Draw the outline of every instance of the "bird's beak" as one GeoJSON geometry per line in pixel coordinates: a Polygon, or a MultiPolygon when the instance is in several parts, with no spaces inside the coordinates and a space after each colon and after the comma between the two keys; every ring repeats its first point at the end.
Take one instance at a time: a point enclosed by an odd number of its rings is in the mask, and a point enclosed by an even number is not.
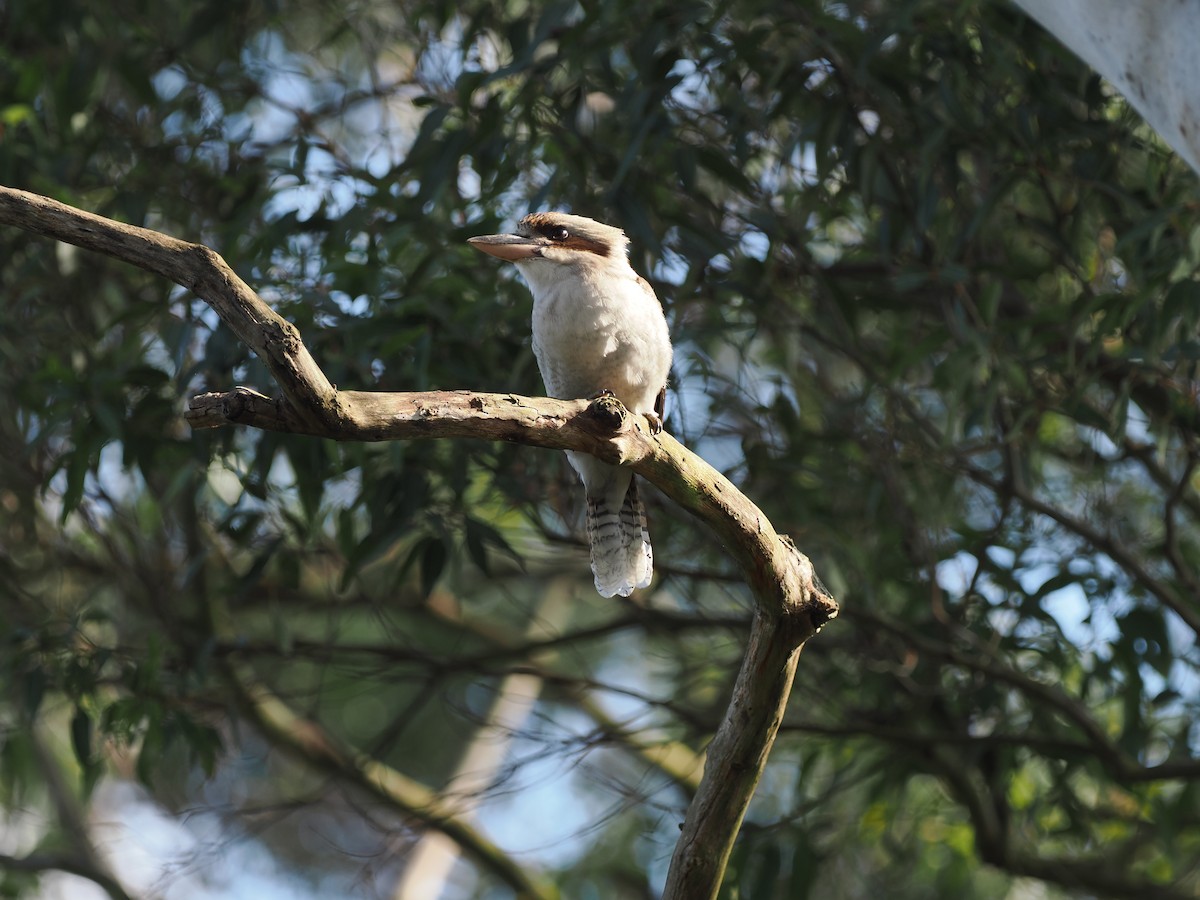
{"type": "Polygon", "coordinates": [[[472,237],[467,242],[481,251],[504,260],[515,262],[542,256],[543,241],[515,234],[497,234],[472,237]]]}

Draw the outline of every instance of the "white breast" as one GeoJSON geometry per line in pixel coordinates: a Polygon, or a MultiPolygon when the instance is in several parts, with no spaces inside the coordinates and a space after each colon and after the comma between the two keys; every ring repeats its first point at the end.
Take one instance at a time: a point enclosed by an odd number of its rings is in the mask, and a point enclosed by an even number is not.
{"type": "Polygon", "coordinates": [[[533,347],[548,393],[563,399],[589,398],[604,389],[611,390],[628,409],[639,413],[652,412],[657,395],[666,382],[671,362],[671,348],[665,318],[656,296],[643,286],[624,259],[610,260],[594,256],[574,265],[535,259],[517,264],[533,292],[533,347]]]}

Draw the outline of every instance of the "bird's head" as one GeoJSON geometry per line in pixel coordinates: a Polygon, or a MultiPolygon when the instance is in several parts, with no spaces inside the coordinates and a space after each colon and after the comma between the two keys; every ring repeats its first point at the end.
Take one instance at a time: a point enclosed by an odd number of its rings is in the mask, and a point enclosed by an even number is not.
{"type": "Polygon", "coordinates": [[[585,217],[556,212],[539,212],[524,216],[512,233],[478,236],[467,240],[475,248],[498,258],[516,263],[532,287],[543,281],[558,280],[579,267],[628,266],[627,252],[628,240],[622,230],[585,217]]]}

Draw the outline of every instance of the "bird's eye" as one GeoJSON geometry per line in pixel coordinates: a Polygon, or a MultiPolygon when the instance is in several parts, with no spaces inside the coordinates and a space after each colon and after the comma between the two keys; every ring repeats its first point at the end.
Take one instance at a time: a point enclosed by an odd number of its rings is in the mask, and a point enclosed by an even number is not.
{"type": "Polygon", "coordinates": [[[558,242],[564,241],[569,237],[569,233],[568,229],[562,226],[552,228],[548,235],[551,240],[558,242]]]}

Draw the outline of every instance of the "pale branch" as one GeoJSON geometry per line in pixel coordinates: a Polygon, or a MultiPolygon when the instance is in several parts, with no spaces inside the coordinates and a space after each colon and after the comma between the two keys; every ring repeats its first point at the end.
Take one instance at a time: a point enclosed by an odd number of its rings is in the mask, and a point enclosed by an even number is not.
{"type": "MultiPolygon", "coordinates": [[[[240,636],[226,596],[218,591],[207,595],[204,605],[209,628],[217,643],[232,648],[219,656],[220,667],[244,716],[275,746],[309,766],[356,787],[406,817],[422,823],[453,842],[484,871],[488,871],[512,888],[518,900],[558,900],[557,890],[538,881],[460,815],[455,805],[434,791],[325,729],[320,723],[298,713],[253,671],[246,649],[238,648],[240,636]]],[[[220,559],[223,569],[232,570],[229,559],[220,559]]],[[[219,542],[213,552],[222,553],[219,542]]]]}
{"type": "Polygon", "coordinates": [[[682,742],[673,740],[644,728],[631,729],[611,716],[596,700],[588,690],[578,689],[573,692],[575,701],[581,710],[615,741],[615,746],[640,759],[646,764],[667,777],[690,798],[698,789],[704,765],[705,754],[696,752],[682,742]]]}
{"type": "MultiPolygon", "coordinates": [[[[543,682],[536,674],[509,672],[498,680],[476,731],[464,748],[441,793],[443,801],[456,817],[468,822],[475,817],[489,790],[505,777],[503,767],[515,737],[531,714],[542,692],[543,682]]],[[[442,832],[431,832],[421,837],[409,853],[398,882],[392,892],[393,900],[411,900],[442,895],[455,862],[462,850],[442,832]]],[[[527,642],[550,636],[559,631],[573,608],[569,579],[560,576],[545,587],[539,602],[527,620],[524,637],[527,642]]]]}
{"type": "Polygon", "coordinates": [[[71,207],[40,195],[0,186],[0,222],[107,255],[160,275],[194,292],[212,307],[227,327],[252,349],[295,402],[294,411],[302,419],[329,422],[338,420],[337,392],[302,344],[297,328],[277,314],[246,285],[217,253],[202,245],[182,241],[145,228],[131,226],[71,207]]]}
{"type": "Polygon", "coordinates": [[[787,633],[787,619],[767,616],[758,610],[754,618],[747,650],[722,722],[706,752],[706,761],[700,784],[690,804],[672,860],[663,897],[678,900],[717,897],[727,863],[751,797],[756,789],[787,706],[802,643],[787,633]]]}
{"type": "Polygon", "coordinates": [[[236,662],[227,662],[225,668],[243,710],[274,746],[283,748],[307,763],[353,783],[376,798],[441,832],[452,840],[483,869],[490,872],[509,885],[521,900],[552,900],[558,896],[554,888],[537,883],[504,852],[458,815],[455,807],[429,788],[340,740],[315,721],[302,717],[253,675],[249,668],[236,662]]]}
{"type": "Polygon", "coordinates": [[[386,394],[336,390],[308,353],[296,328],[270,309],[212,249],[118,223],[34,194],[0,187],[0,224],[9,224],[121,259],[176,281],[207,302],[227,326],[257,354],[280,386],[283,398],[274,399],[244,388],[194,398],[188,417],[194,427],[236,424],[355,441],[427,438],[476,438],[587,452],[605,461],[629,466],[712,529],[740,566],[757,604],[747,651],[730,704],[707,753],[705,771],[682,828],[663,897],[690,900],[716,896],[733,843],[782,719],[802,644],[838,612],[837,605],[816,576],[811,563],[786,536],[778,535],[765,515],[725,477],[665,433],[652,436],[641,417],[632,415],[608,395],[589,403],[464,392],[386,394]]]}
{"type": "Polygon", "coordinates": [[[1178,154],[1200,173],[1200,111],[1195,102],[1195,87],[1200,75],[1200,63],[1195,52],[1196,4],[1184,2],[1143,7],[1120,0],[1014,0],[1019,6],[1114,86],[1178,154]]]}
{"type": "Polygon", "coordinates": [[[766,516],[726,478],[668,434],[651,435],[640,416],[631,415],[613,397],[605,396],[589,402],[460,391],[410,392],[401,393],[337,391],[340,418],[334,423],[300,417],[289,398],[272,398],[240,386],[232,391],[199,395],[191,400],[187,417],[193,427],[241,425],[348,441],[370,441],[461,438],[506,441],[547,448],[582,450],[607,462],[628,466],[654,484],[679,505],[708,524],[741,567],[765,616],[800,617],[811,624],[800,639],[800,643],[837,613],[837,606],[817,578],[810,562],[786,536],[777,535],[766,516]]]}
{"type": "MultiPolygon", "coordinates": [[[[592,719],[614,743],[616,747],[638,758],[670,779],[691,798],[697,790],[704,764],[704,754],[696,752],[684,744],[640,729],[630,729],[607,713],[596,699],[597,686],[574,683],[562,676],[562,668],[548,661],[536,667],[537,671],[531,673],[565,691],[582,711],[592,719]]],[[[531,641],[526,637],[518,637],[506,629],[483,625],[478,619],[461,617],[458,604],[439,604],[434,611],[441,619],[492,645],[489,649],[470,657],[459,658],[452,665],[468,669],[510,658],[530,659],[539,656],[551,656],[556,649],[650,621],[669,622],[675,630],[700,626],[720,626],[723,622],[702,620],[693,616],[642,607],[633,615],[625,615],[591,627],[531,641]]],[[[741,628],[746,624],[746,617],[739,616],[733,621],[741,628]]]]}

